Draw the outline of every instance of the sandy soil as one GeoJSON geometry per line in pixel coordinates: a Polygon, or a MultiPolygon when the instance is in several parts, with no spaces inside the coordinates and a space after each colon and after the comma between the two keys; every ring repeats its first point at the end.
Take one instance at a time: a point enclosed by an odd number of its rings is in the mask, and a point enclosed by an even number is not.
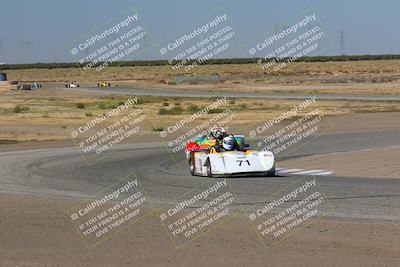
{"type": "MultiPolygon", "coordinates": [[[[127,100],[120,95],[112,101],[112,96],[108,95],[48,88],[42,88],[37,90],[25,91],[19,90],[0,93],[0,145],[2,140],[23,141],[35,140],[42,141],[70,139],[67,129],[83,124],[110,109],[100,109],[99,103],[107,104],[127,100]],[[81,109],[76,107],[77,102],[86,105],[81,109]],[[14,112],[15,107],[22,109],[19,113],[14,112]]],[[[190,114],[186,109],[194,104],[201,108],[209,105],[209,99],[185,99],[154,97],[140,97],[146,101],[141,107],[147,115],[148,124],[144,129],[148,135],[158,136],[153,130],[152,124],[156,127],[165,127],[190,114]],[[165,115],[161,116],[157,113],[162,109],[172,109],[177,102],[184,109],[180,115],[165,115]]],[[[261,123],[290,109],[301,103],[300,100],[238,99],[229,102],[221,108],[232,110],[236,118],[232,123],[241,128],[245,128],[254,123],[261,123]]],[[[400,107],[396,103],[388,102],[338,101],[320,101],[317,105],[325,115],[331,115],[359,113],[353,116],[363,118],[363,112],[383,113],[381,125],[387,121],[386,116],[392,117],[389,112],[400,111],[400,107]]],[[[365,127],[358,122],[359,128],[365,127]]],[[[341,123],[349,124],[344,119],[341,123]]]]}
{"type": "MultiPolygon", "coordinates": [[[[325,169],[334,171],[334,175],[342,176],[363,177],[400,178],[400,169],[398,164],[398,160],[400,153],[400,147],[394,146],[370,150],[371,149],[365,149],[357,151],[343,152],[338,152],[321,155],[314,155],[297,159],[290,159],[279,162],[279,167],[288,168],[311,169],[325,169]]],[[[354,133],[371,132],[385,130],[391,130],[400,131],[400,126],[398,123],[398,113],[383,113],[379,114],[354,114],[337,116],[330,118],[333,128],[329,133],[354,133]]]]}
{"type": "Polygon", "coordinates": [[[399,162],[400,148],[397,147],[390,148],[369,150],[365,150],[349,152],[341,152],[322,155],[317,155],[301,158],[301,160],[286,160],[279,163],[279,167],[297,168],[306,169],[326,169],[334,171],[334,175],[340,176],[384,178],[400,178],[400,169],[398,164],[399,162]]]}
{"type": "Polygon", "coordinates": [[[61,87],[67,81],[76,81],[82,84],[89,83],[94,87],[98,81],[105,81],[124,86],[151,86],[181,88],[195,88],[199,90],[213,90],[246,91],[250,92],[257,91],[297,92],[311,89],[315,93],[329,93],[382,94],[400,94],[400,77],[399,60],[369,60],[367,61],[315,62],[295,62],[276,72],[272,68],[264,70],[257,64],[231,64],[203,65],[192,69],[190,73],[180,71],[172,71],[171,66],[109,67],[100,72],[93,70],[85,71],[75,68],[6,70],[9,79],[24,82],[58,83],[61,87]],[[219,75],[219,81],[215,82],[194,81],[177,84],[174,77],[178,75],[200,76],[215,75],[219,75]]]}
{"type": "Polygon", "coordinates": [[[289,238],[270,248],[265,248],[261,243],[245,217],[239,215],[200,238],[191,242],[176,250],[156,215],[149,215],[90,250],[85,247],[65,211],[76,204],[77,200],[46,198],[23,195],[0,194],[1,203],[0,210],[0,257],[2,266],[221,266],[397,266],[400,259],[398,248],[400,240],[400,229],[397,225],[338,221],[334,220],[320,220],[297,232],[289,238]]]}

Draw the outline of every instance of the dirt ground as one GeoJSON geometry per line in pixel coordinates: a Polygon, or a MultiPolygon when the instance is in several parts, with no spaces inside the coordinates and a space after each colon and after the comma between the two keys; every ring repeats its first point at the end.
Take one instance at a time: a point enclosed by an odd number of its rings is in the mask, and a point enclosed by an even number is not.
{"type": "MultiPolygon", "coordinates": [[[[291,237],[270,248],[264,248],[245,216],[239,215],[200,238],[176,250],[157,215],[149,215],[92,249],[87,249],[80,238],[66,212],[80,200],[74,199],[55,198],[26,195],[0,194],[0,259],[3,266],[318,266],[397,266],[400,261],[398,246],[400,239],[400,228],[394,224],[322,219],[299,231],[291,237]]],[[[156,76],[162,68],[136,68],[133,74],[131,68],[119,69],[121,84],[136,85],[168,86],[182,88],[196,88],[200,90],[234,90],[285,92],[300,92],[312,90],[316,93],[398,94],[400,71],[398,61],[302,64],[279,75],[267,74],[261,78],[252,64],[242,76],[243,66],[217,66],[226,80],[222,83],[212,84],[171,84],[171,77],[156,76]],[[305,71],[298,74],[295,69],[305,71]]],[[[0,98],[0,151],[31,149],[49,147],[65,147],[73,145],[63,126],[78,124],[103,111],[97,108],[97,101],[115,101],[100,96],[82,92],[65,94],[65,90],[55,90],[46,87],[28,92],[18,91],[2,91],[0,98]],[[9,112],[17,106],[30,108],[19,113],[9,112]],[[76,102],[84,102],[86,109],[76,109],[76,102]]],[[[336,175],[351,176],[400,178],[398,159],[400,148],[394,147],[365,151],[327,154],[280,162],[280,167],[305,168],[322,168],[334,170],[336,175]]],[[[396,102],[322,101],[322,107],[333,123],[332,133],[378,131],[383,129],[398,130],[399,106],[396,102]]],[[[233,104],[243,123],[239,128],[261,119],[265,120],[297,103],[296,101],[238,100],[233,104]]],[[[63,70],[54,70],[50,73],[39,70],[16,71],[8,71],[9,78],[24,81],[40,81],[55,82],[71,80],[98,82],[87,73],[81,74],[63,70]]],[[[161,99],[144,104],[161,127],[179,119],[181,115],[158,116],[157,111],[162,108],[171,109],[179,99],[161,99]],[[163,106],[165,101],[169,102],[169,106],[163,106]]],[[[149,128],[143,141],[159,141],[159,133],[149,128]]],[[[199,68],[198,74],[209,74],[217,70],[212,68],[199,68]]],[[[111,79],[114,74],[112,69],[98,79],[111,79]]],[[[194,103],[191,99],[181,104],[185,109],[194,103]]]]}
{"type": "Polygon", "coordinates": [[[379,177],[384,178],[400,178],[400,169],[398,163],[398,158],[400,154],[400,148],[398,147],[369,150],[363,150],[351,152],[340,152],[322,155],[316,155],[305,157],[300,160],[288,160],[280,162],[279,166],[282,167],[312,169],[323,169],[334,170],[334,175],[340,176],[359,177],[371,177],[375,178],[379,177]]]}
{"type": "MultiPolygon", "coordinates": [[[[83,124],[123,103],[132,97],[117,96],[65,90],[50,88],[43,88],[30,91],[9,91],[0,93],[0,141],[44,141],[69,139],[68,129],[83,124]],[[78,108],[78,104],[82,104],[82,108],[78,108]]],[[[146,115],[146,125],[143,129],[147,135],[158,136],[157,130],[153,129],[165,127],[209,105],[213,100],[206,98],[197,99],[189,98],[165,97],[148,97],[140,97],[143,103],[134,107],[142,109],[146,115]],[[181,109],[174,115],[160,115],[161,110],[170,110],[177,107],[181,109]]],[[[304,100],[289,100],[255,99],[228,99],[226,103],[220,107],[220,112],[229,109],[236,117],[231,123],[231,127],[244,128],[254,123],[260,123],[280,115],[300,104],[304,100]]],[[[328,116],[344,114],[363,113],[386,113],[400,111],[400,107],[396,102],[352,101],[319,101],[312,107],[320,109],[323,114],[328,116]]]]}
{"type": "Polygon", "coordinates": [[[164,88],[190,88],[200,90],[215,91],[270,92],[292,92],[303,93],[311,91],[315,93],[344,94],[400,94],[400,75],[399,60],[367,60],[365,61],[321,62],[295,62],[278,71],[270,69],[263,70],[258,64],[229,64],[207,65],[198,66],[189,72],[173,71],[170,66],[109,67],[100,72],[93,70],[84,70],[77,68],[37,69],[6,70],[9,80],[24,82],[36,82],[63,87],[65,83],[75,81],[84,86],[94,86],[101,81],[106,81],[119,86],[148,86],[164,88]],[[213,82],[193,79],[183,83],[177,83],[175,77],[182,75],[194,77],[214,75],[218,75],[218,80],[213,82]]]}
{"type": "MultiPolygon", "coordinates": [[[[400,147],[395,146],[372,149],[367,149],[345,152],[336,152],[327,154],[307,156],[300,159],[291,159],[278,162],[280,167],[307,169],[322,169],[333,170],[336,176],[363,177],[400,178],[400,169],[398,165],[398,160],[400,153],[400,147]]],[[[359,114],[343,115],[330,118],[333,128],[326,133],[350,133],[377,132],[384,130],[391,130],[400,131],[400,126],[398,123],[399,113],[392,113],[366,114],[359,114]]]]}
{"type": "Polygon", "coordinates": [[[353,222],[334,220],[318,220],[272,247],[264,247],[246,218],[240,214],[196,240],[191,241],[177,250],[169,238],[158,217],[154,215],[148,215],[92,249],[87,249],[66,214],[66,210],[78,202],[69,199],[47,198],[25,195],[0,194],[0,256],[3,266],[172,266],[398,266],[400,255],[398,251],[398,243],[400,239],[400,229],[397,225],[353,222]]]}

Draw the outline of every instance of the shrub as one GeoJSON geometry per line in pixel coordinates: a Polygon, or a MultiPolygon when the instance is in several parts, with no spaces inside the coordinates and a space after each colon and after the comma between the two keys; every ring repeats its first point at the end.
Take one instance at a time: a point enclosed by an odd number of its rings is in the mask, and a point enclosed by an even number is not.
{"type": "Polygon", "coordinates": [[[163,102],[162,106],[169,106],[169,103],[167,102],[163,102]]]}
{"type": "Polygon", "coordinates": [[[13,112],[16,113],[21,113],[21,107],[20,106],[16,106],[13,108],[13,112]]]}
{"type": "Polygon", "coordinates": [[[118,107],[117,103],[111,103],[106,106],[106,107],[110,109],[114,109],[118,107]]]}
{"type": "Polygon", "coordinates": [[[182,114],[183,110],[181,106],[176,106],[174,107],[169,110],[165,109],[166,108],[161,108],[158,113],[160,115],[178,115],[182,114]]]}
{"type": "Polygon", "coordinates": [[[138,102],[135,104],[140,105],[144,104],[144,100],[142,98],[138,98],[137,101],[138,102]]]}
{"type": "Polygon", "coordinates": [[[187,110],[191,112],[195,112],[199,111],[199,107],[196,105],[191,105],[187,107],[187,110]]]}
{"type": "Polygon", "coordinates": [[[174,107],[170,110],[170,114],[173,115],[178,115],[182,113],[183,111],[182,107],[180,106],[176,106],[174,107]]]}
{"type": "Polygon", "coordinates": [[[160,132],[164,130],[164,128],[162,127],[152,127],[152,130],[158,132],[160,132]]]}
{"type": "Polygon", "coordinates": [[[16,106],[13,108],[13,112],[15,113],[18,113],[25,112],[29,110],[29,107],[25,107],[16,106]]]}
{"type": "Polygon", "coordinates": [[[83,103],[76,103],[76,108],[83,109],[85,108],[85,104],[83,103]]]}
{"type": "Polygon", "coordinates": [[[221,113],[225,111],[224,109],[217,108],[215,109],[208,110],[210,111],[207,113],[212,114],[221,113]]]}
{"type": "Polygon", "coordinates": [[[168,115],[168,110],[164,109],[165,108],[161,108],[160,110],[159,108],[158,114],[161,115],[168,115]]]}

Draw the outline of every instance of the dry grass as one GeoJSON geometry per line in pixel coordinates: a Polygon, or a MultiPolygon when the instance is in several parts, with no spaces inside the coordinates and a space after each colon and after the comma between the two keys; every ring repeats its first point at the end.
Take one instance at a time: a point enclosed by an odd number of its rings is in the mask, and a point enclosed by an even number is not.
{"type": "MultiPolygon", "coordinates": [[[[65,129],[80,125],[102,114],[126,101],[128,97],[97,96],[67,97],[44,96],[38,97],[26,97],[0,98],[0,140],[16,140],[20,141],[31,140],[53,140],[70,139],[65,129]],[[20,107],[20,112],[15,112],[16,106],[20,107]],[[76,107],[80,102],[83,106],[76,107]]],[[[209,105],[215,99],[211,98],[196,99],[171,97],[149,97],[141,97],[141,104],[134,107],[143,109],[147,116],[147,122],[143,124],[144,130],[149,134],[157,134],[156,132],[167,127],[209,105]],[[176,111],[159,115],[162,109],[176,111]]],[[[236,117],[230,122],[230,126],[245,129],[248,125],[264,122],[294,107],[303,101],[299,100],[271,100],[238,99],[227,101],[225,105],[218,107],[220,112],[229,109],[236,117]]],[[[387,112],[400,111],[398,103],[382,102],[376,103],[372,102],[322,101],[313,106],[318,108],[326,115],[333,115],[363,112],[387,112]]],[[[216,114],[210,114],[193,123],[192,127],[216,114]]]]}
{"type": "Polygon", "coordinates": [[[198,66],[190,72],[174,71],[168,66],[117,67],[110,67],[98,72],[94,70],[85,71],[77,68],[55,69],[38,69],[10,70],[6,71],[10,80],[16,80],[22,82],[56,82],[59,86],[68,81],[75,81],[93,86],[100,81],[106,81],[118,86],[151,86],[185,88],[195,88],[201,90],[213,90],[245,91],[302,92],[311,90],[317,93],[353,93],[376,94],[400,94],[400,60],[372,60],[370,61],[321,62],[302,62],[290,64],[281,70],[276,72],[271,69],[263,70],[256,64],[242,64],[210,65],[198,66]],[[176,84],[174,79],[175,75],[219,75],[220,81],[191,81],[187,83],[176,84]]]}
{"type": "MultiPolygon", "coordinates": [[[[150,81],[156,83],[164,83],[168,80],[172,80],[175,75],[219,75],[232,83],[236,81],[247,80],[250,82],[259,82],[262,80],[267,80],[266,82],[280,81],[282,77],[287,76],[294,79],[296,76],[300,76],[304,79],[309,80],[308,76],[324,78],[337,75],[342,77],[342,84],[349,80],[345,80],[351,76],[358,76],[352,78],[360,83],[363,79],[372,78],[379,75],[382,80],[377,79],[371,82],[381,82],[390,81],[389,76],[398,79],[400,74],[400,60],[372,60],[370,61],[321,62],[302,62],[290,64],[281,70],[276,72],[271,69],[263,70],[256,64],[203,65],[196,68],[189,72],[179,71],[174,71],[168,66],[117,67],[109,67],[102,71],[89,70],[85,71],[77,68],[53,69],[41,69],[7,70],[6,72],[10,80],[27,81],[46,81],[61,82],[75,80],[82,82],[96,82],[100,80],[115,81],[133,80],[138,81],[150,81]]],[[[320,82],[329,82],[327,79],[320,82]]]]}

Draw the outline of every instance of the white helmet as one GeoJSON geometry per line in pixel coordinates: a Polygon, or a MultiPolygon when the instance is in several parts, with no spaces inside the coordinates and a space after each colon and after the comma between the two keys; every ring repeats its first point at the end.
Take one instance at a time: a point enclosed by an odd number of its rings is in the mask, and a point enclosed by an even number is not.
{"type": "Polygon", "coordinates": [[[222,138],[226,133],[225,129],[220,127],[215,127],[211,129],[211,131],[210,136],[211,136],[218,139],[222,139],[222,138]]]}
{"type": "Polygon", "coordinates": [[[230,136],[226,136],[228,137],[223,138],[223,143],[222,145],[224,149],[229,151],[233,150],[235,141],[234,138],[235,137],[230,136]]]}

